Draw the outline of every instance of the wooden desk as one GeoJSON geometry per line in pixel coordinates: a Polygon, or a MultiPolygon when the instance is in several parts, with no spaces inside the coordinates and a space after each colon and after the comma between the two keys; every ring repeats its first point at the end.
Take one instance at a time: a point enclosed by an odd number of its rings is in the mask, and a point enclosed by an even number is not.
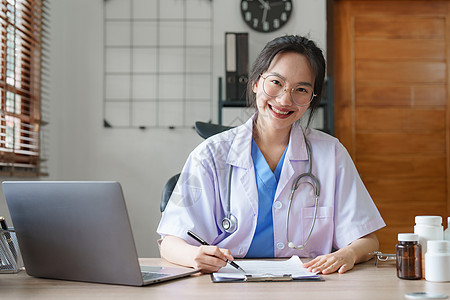
{"type": "MultiPolygon", "coordinates": [[[[65,281],[43,279],[30,277],[23,271],[17,274],[0,274],[0,299],[130,299],[201,299],[205,298],[234,300],[253,299],[269,299],[273,300],[288,299],[356,299],[360,300],[373,299],[404,299],[404,293],[418,291],[431,291],[443,293],[450,296],[450,283],[435,283],[422,280],[401,280],[396,277],[395,266],[391,265],[376,268],[373,260],[366,263],[357,265],[353,270],[344,274],[333,274],[324,276],[325,282],[303,282],[231,283],[212,283],[209,275],[193,275],[189,277],[143,287],[134,287],[65,281]]],[[[142,259],[143,264],[171,265],[167,262],[156,258],[142,259]]]]}

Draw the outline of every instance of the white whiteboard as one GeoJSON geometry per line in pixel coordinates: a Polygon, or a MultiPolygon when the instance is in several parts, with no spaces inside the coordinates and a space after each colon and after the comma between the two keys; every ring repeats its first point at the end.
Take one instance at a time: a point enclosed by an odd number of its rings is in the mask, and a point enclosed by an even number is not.
{"type": "Polygon", "coordinates": [[[209,0],[104,0],[104,42],[103,115],[105,127],[120,128],[137,128],[192,127],[196,121],[208,121],[212,119],[213,81],[213,23],[212,18],[213,2],[209,0]]]}

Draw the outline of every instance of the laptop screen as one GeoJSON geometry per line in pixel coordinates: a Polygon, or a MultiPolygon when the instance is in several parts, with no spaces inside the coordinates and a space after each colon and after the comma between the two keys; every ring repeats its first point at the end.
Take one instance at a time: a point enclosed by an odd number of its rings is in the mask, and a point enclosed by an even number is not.
{"type": "MultiPolygon", "coordinates": [[[[5,196],[18,239],[26,271],[30,276],[60,279],[118,284],[137,285],[142,285],[143,281],[134,240],[121,186],[116,182],[75,182],[53,181],[4,181],[2,185],[5,196]]],[[[196,271],[192,269],[187,270],[191,273],[196,271]]]]}

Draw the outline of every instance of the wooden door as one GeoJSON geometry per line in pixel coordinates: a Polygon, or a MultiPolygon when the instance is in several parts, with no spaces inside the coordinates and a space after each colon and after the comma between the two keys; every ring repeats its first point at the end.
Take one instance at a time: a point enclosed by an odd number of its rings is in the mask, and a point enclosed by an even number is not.
{"type": "Polygon", "coordinates": [[[348,149],[364,182],[387,224],[378,234],[381,251],[393,253],[398,233],[413,232],[415,215],[441,215],[444,219],[444,226],[450,213],[449,180],[450,118],[449,101],[449,69],[450,1],[346,1],[334,0],[334,28],[335,134],[348,149]]]}

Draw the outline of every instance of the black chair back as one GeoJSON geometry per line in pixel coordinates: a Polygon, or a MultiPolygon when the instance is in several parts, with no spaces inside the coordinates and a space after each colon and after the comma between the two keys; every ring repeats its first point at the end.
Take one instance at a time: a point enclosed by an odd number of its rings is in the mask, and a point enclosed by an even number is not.
{"type": "MultiPolygon", "coordinates": [[[[209,137],[227,130],[234,127],[224,126],[222,125],[203,122],[199,121],[195,123],[195,127],[196,131],[201,137],[205,139],[209,138],[209,137]]],[[[164,186],[163,188],[160,206],[160,210],[162,213],[165,209],[173,191],[180,175],[179,173],[170,178],[164,186]]]]}

